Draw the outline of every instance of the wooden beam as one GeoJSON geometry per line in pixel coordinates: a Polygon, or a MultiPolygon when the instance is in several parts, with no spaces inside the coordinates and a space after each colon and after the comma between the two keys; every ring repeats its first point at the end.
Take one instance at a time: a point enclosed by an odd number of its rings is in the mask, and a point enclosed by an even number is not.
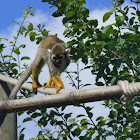
{"type": "Polygon", "coordinates": [[[22,99],[18,99],[5,101],[1,101],[0,104],[0,113],[8,112],[15,112],[27,110],[37,109],[55,107],[59,107],[63,105],[72,105],[80,103],[84,103],[98,101],[111,99],[120,98],[123,93],[122,92],[119,86],[112,86],[110,87],[105,87],[93,89],[86,90],[82,90],[72,91],[69,93],[65,94],[51,95],[38,97],[34,97],[22,99]]]}
{"type": "MultiPolygon", "coordinates": [[[[59,107],[65,105],[72,105],[80,103],[84,103],[97,101],[113,99],[117,98],[118,100],[123,95],[122,88],[121,90],[120,86],[116,85],[117,86],[103,87],[93,89],[81,90],[73,90],[63,89],[61,90],[59,95],[56,95],[56,89],[48,88],[44,89],[43,87],[39,88],[38,87],[38,92],[44,93],[47,94],[52,94],[50,95],[38,97],[34,97],[22,99],[18,99],[5,101],[1,101],[0,104],[0,113],[6,113],[22,111],[36,109],[46,108],[55,107],[59,107]]],[[[0,79],[6,82],[13,83],[11,84],[15,84],[19,81],[18,80],[2,75],[0,75],[0,79]]],[[[29,90],[32,90],[32,85],[28,83],[24,83],[21,87],[29,90]]],[[[137,90],[140,91],[140,82],[135,83],[129,84],[132,88],[133,86],[137,87],[137,90]]],[[[134,96],[139,95],[140,95],[140,92],[135,93],[134,91],[134,96]]]]}
{"type": "MultiPolygon", "coordinates": [[[[56,89],[54,88],[45,88],[44,90],[44,87],[38,87],[37,91],[44,94],[51,95],[55,95],[56,93],[56,89]]],[[[11,77],[6,76],[2,74],[0,74],[0,80],[11,84],[14,85],[16,85],[17,84],[19,80],[15,79],[11,77]]],[[[26,83],[26,82],[22,84],[21,88],[27,89],[28,90],[32,90],[32,84],[28,83],[26,83]]],[[[69,89],[65,90],[67,89],[62,89],[59,93],[61,94],[66,93],[70,93],[72,91],[79,91],[77,90],[73,90],[69,89]]]]}

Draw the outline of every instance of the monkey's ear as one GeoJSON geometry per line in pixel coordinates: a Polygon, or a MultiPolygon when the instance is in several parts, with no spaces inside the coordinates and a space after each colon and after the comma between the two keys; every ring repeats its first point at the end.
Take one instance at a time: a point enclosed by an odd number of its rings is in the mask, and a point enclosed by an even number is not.
{"type": "Polygon", "coordinates": [[[67,55],[70,51],[70,50],[69,48],[65,50],[66,52],[67,55]]]}
{"type": "Polygon", "coordinates": [[[48,52],[51,53],[51,51],[52,50],[48,49],[48,52]]]}

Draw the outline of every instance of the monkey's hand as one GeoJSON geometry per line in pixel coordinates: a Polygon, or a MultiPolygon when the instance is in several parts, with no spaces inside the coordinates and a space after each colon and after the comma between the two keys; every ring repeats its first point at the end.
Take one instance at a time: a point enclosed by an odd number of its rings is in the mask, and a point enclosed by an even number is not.
{"type": "Polygon", "coordinates": [[[55,88],[55,86],[53,82],[50,74],[49,73],[49,77],[46,85],[44,88],[44,89],[47,88],[55,88]]]}
{"type": "Polygon", "coordinates": [[[55,88],[55,86],[53,82],[51,81],[52,82],[47,82],[46,87],[45,85],[44,89],[47,88],[55,88]]]}
{"type": "Polygon", "coordinates": [[[62,89],[64,89],[64,86],[62,81],[59,75],[55,75],[52,79],[52,80],[54,84],[57,88],[56,90],[56,94],[59,94],[59,91],[62,89]]]}
{"type": "Polygon", "coordinates": [[[44,90],[46,88],[58,88],[56,90],[56,94],[59,94],[59,91],[64,88],[63,82],[62,81],[59,75],[56,75],[52,78],[49,73],[49,78],[45,87],[44,86],[44,90]]]}
{"type": "Polygon", "coordinates": [[[33,92],[36,94],[37,94],[37,88],[38,86],[42,86],[40,83],[33,80],[32,87],[33,92]]]}

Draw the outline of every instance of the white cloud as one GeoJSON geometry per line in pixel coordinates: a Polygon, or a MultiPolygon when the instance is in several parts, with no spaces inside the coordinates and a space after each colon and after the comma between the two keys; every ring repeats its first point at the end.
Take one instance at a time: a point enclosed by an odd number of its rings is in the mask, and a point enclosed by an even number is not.
{"type": "Polygon", "coordinates": [[[103,24],[103,15],[107,12],[109,12],[109,9],[100,9],[102,10],[97,10],[91,11],[89,15],[89,19],[97,19],[98,21],[98,28],[103,27],[101,26],[106,26],[115,22],[115,19],[113,15],[111,15],[109,19],[105,22],[103,24]]]}

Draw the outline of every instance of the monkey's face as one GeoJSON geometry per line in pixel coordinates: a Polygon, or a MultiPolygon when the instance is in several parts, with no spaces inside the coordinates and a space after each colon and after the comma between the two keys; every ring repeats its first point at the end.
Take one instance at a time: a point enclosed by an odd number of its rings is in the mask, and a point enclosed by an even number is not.
{"type": "Polygon", "coordinates": [[[51,51],[49,48],[48,51],[50,53],[51,59],[54,65],[58,67],[60,65],[63,63],[65,63],[67,59],[66,59],[69,52],[69,50],[65,48],[67,47],[63,44],[61,43],[57,43],[52,47],[51,51]]]}
{"type": "Polygon", "coordinates": [[[61,54],[57,55],[52,55],[51,57],[54,64],[58,66],[59,65],[64,61],[65,57],[65,55],[64,54],[61,54]]]}

